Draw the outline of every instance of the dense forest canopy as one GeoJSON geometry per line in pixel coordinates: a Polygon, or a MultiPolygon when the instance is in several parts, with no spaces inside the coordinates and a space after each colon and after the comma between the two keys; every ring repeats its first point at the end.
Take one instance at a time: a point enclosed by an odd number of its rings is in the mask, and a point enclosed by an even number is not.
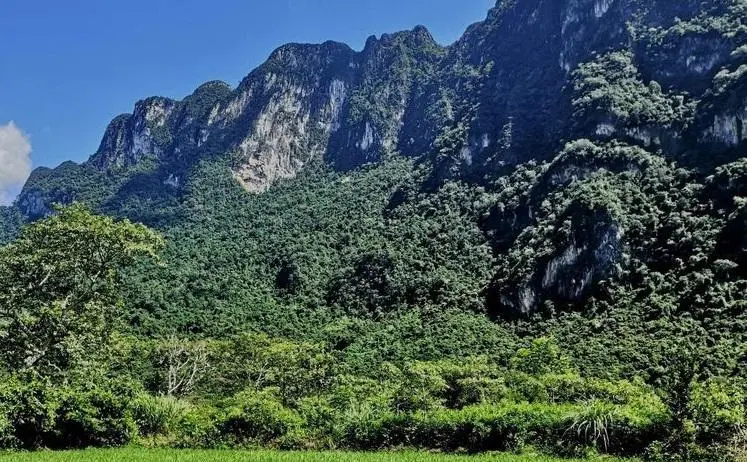
{"type": "Polygon", "coordinates": [[[137,439],[155,445],[389,448],[403,446],[470,451],[519,449],[530,444],[564,455],[604,452],[661,460],[745,457],[747,349],[747,3],[743,0],[657,2],[650,0],[503,0],[452,46],[440,47],[424,28],[370,38],[360,53],[338,43],[282,46],[234,89],[220,82],[206,83],[182,101],[150,97],[110,123],[98,151],[88,162],[36,170],[15,203],[0,214],[0,324],[5,381],[0,390],[0,445],[28,448],[122,444],[137,439]],[[80,379],[92,374],[102,379],[94,386],[80,379]],[[82,427],[83,441],[67,432],[82,427]],[[33,410],[22,396],[38,397],[33,410]]]}

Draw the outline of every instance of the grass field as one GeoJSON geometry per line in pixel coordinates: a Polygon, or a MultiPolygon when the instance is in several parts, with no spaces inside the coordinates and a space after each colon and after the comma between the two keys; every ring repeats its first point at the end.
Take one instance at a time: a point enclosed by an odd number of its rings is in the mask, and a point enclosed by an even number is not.
{"type": "MultiPolygon", "coordinates": [[[[575,462],[570,459],[556,459],[548,456],[497,454],[470,456],[448,455],[412,452],[399,452],[389,453],[385,452],[369,453],[337,452],[286,452],[264,451],[206,451],[184,450],[115,449],[117,450],[100,450],[22,453],[12,453],[0,455],[0,462],[204,462],[208,461],[229,462],[383,462],[532,462],[575,462]]],[[[586,462],[598,461],[619,462],[623,459],[604,458],[606,459],[585,459],[586,462]]]]}

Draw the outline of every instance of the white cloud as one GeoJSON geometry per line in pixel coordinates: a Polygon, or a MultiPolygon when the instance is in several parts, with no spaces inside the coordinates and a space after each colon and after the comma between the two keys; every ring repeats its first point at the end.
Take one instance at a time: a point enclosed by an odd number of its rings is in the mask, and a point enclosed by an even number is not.
{"type": "Polygon", "coordinates": [[[32,164],[30,155],[32,150],[29,138],[12,121],[5,125],[0,125],[0,205],[6,205],[12,202],[12,201],[31,173],[32,164]]]}

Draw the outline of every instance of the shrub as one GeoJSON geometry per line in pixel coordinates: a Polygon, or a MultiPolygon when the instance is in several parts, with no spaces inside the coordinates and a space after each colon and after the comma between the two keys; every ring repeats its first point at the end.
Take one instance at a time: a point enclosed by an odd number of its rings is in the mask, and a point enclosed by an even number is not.
{"type": "Polygon", "coordinates": [[[298,405],[298,413],[308,429],[308,436],[302,443],[306,449],[317,448],[334,448],[341,435],[339,433],[340,415],[339,411],[332,406],[329,400],[322,397],[309,397],[301,400],[298,405]]]}
{"type": "Polygon", "coordinates": [[[691,393],[691,404],[694,420],[697,430],[697,441],[703,443],[714,442],[725,443],[745,425],[745,395],[743,389],[735,384],[724,379],[713,378],[701,383],[694,384],[691,393]]]}
{"type": "Polygon", "coordinates": [[[724,451],[730,460],[739,461],[747,460],[747,429],[740,427],[724,446],[724,451]]]}
{"type": "Polygon", "coordinates": [[[284,446],[300,432],[303,422],[298,413],[284,406],[275,392],[267,390],[260,392],[249,390],[238,394],[233,399],[232,405],[228,409],[224,418],[219,424],[219,431],[229,443],[244,446],[268,445],[273,446],[284,446]]]}
{"type": "Polygon", "coordinates": [[[455,385],[455,399],[449,403],[449,407],[460,408],[472,405],[483,404],[496,404],[508,396],[509,391],[505,384],[505,380],[501,378],[481,377],[466,377],[456,380],[455,385]]]}
{"type": "Polygon", "coordinates": [[[437,363],[415,362],[406,366],[403,370],[403,379],[394,397],[394,406],[397,411],[407,412],[432,409],[443,405],[444,398],[448,385],[443,376],[443,371],[441,365],[437,363]]]}
{"type": "Polygon", "coordinates": [[[173,433],[179,426],[190,407],[189,403],[174,397],[166,396],[155,396],[147,394],[142,394],[137,397],[133,403],[133,415],[138,426],[140,435],[144,436],[165,435],[173,433]]]}
{"type": "Polygon", "coordinates": [[[656,413],[626,405],[619,405],[597,401],[586,405],[515,402],[505,401],[498,404],[469,406],[462,409],[439,409],[406,413],[385,413],[370,417],[355,428],[356,432],[350,446],[361,448],[378,448],[411,447],[447,451],[466,451],[473,452],[519,450],[530,442],[549,452],[565,455],[584,456],[590,451],[638,454],[655,439],[661,435],[662,423],[666,421],[666,412],[656,413]]]}
{"type": "Polygon", "coordinates": [[[125,383],[106,383],[92,388],[68,388],[63,390],[55,421],[54,439],[49,443],[54,447],[64,448],[111,447],[129,444],[137,436],[137,426],[132,414],[132,402],[135,396],[134,387],[125,383]]]}
{"type": "Polygon", "coordinates": [[[534,402],[549,402],[551,397],[545,384],[536,376],[522,372],[510,371],[505,378],[508,389],[508,395],[509,399],[519,402],[523,401],[534,402]]]}
{"type": "Polygon", "coordinates": [[[669,413],[660,401],[653,401],[642,407],[636,404],[618,405],[600,401],[592,401],[585,405],[577,407],[573,413],[566,416],[563,434],[556,437],[556,445],[554,451],[566,455],[582,455],[589,448],[602,452],[624,455],[639,455],[656,440],[663,436],[665,427],[669,420],[669,413]]]}
{"type": "Polygon", "coordinates": [[[8,410],[2,405],[0,405],[0,449],[13,449],[17,447],[18,443],[15,437],[12,421],[8,417],[8,410]]]}
{"type": "Polygon", "coordinates": [[[340,419],[336,432],[339,436],[341,446],[357,449],[365,449],[387,447],[391,445],[387,438],[387,434],[382,428],[384,423],[395,417],[396,413],[390,410],[389,402],[379,396],[374,396],[373,399],[363,399],[359,402],[345,406],[340,413],[340,419]]]}
{"type": "Polygon", "coordinates": [[[4,411],[5,418],[12,428],[5,428],[5,439],[9,447],[16,447],[24,449],[35,449],[45,447],[52,437],[59,404],[58,392],[49,384],[45,382],[36,381],[25,383],[14,378],[0,385],[0,405],[4,411]]]}
{"type": "Polygon", "coordinates": [[[223,444],[219,428],[217,423],[224,420],[225,414],[220,410],[209,404],[192,405],[185,410],[178,422],[178,426],[174,431],[172,446],[185,449],[192,448],[213,448],[222,446],[223,444]]]}
{"type": "Polygon", "coordinates": [[[491,450],[510,450],[519,449],[529,440],[543,439],[548,435],[554,433],[551,429],[560,428],[571,407],[554,405],[504,402],[498,405],[482,405],[466,407],[459,410],[444,409],[406,414],[392,414],[383,416],[377,423],[375,430],[379,434],[372,438],[388,447],[407,446],[448,451],[465,450],[472,452],[491,450]]]}
{"type": "Polygon", "coordinates": [[[24,449],[51,448],[55,449],[78,448],[93,446],[116,446],[130,443],[138,432],[130,408],[134,393],[132,384],[107,381],[102,383],[83,386],[54,386],[48,382],[38,381],[25,382],[12,378],[0,387],[0,444],[7,449],[16,447],[24,449]]]}
{"type": "Polygon", "coordinates": [[[570,426],[566,431],[573,438],[572,443],[579,442],[585,447],[588,446],[608,452],[610,445],[610,436],[619,418],[616,407],[607,403],[595,402],[576,413],[570,426]]]}
{"type": "Polygon", "coordinates": [[[554,338],[550,337],[542,337],[534,340],[528,348],[519,349],[516,354],[511,360],[511,365],[515,370],[529,374],[541,375],[541,374],[564,373],[570,371],[570,362],[568,358],[563,355],[554,338]]]}

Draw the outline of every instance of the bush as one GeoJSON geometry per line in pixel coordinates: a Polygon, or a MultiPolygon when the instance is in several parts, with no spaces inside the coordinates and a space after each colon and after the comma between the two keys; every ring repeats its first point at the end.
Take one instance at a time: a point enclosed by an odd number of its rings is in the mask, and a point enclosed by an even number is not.
{"type": "Polygon", "coordinates": [[[443,398],[449,386],[443,376],[443,371],[441,365],[437,363],[415,362],[406,366],[402,372],[403,377],[399,388],[396,392],[394,398],[394,406],[397,411],[404,412],[433,409],[443,405],[443,398]]]}
{"type": "Polygon", "coordinates": [[[15,437],[13,425],[12,421],[8,418],[8,410],[2,405],[0,405],[0,449],[13,449],[17,447],[18,443],[15,437]]]}
{"type": "Polygon", "coordinates": [[[58,391],[49,384],[44,382],[36,381],[25,383],[14,378],[0,385],[0,406],[3,410],[4,416],[11,427],[4,430],[4,439],[8,448],[35,449],[47,446],[52,438],[59,405],[58,391]]]}
{"type": "Polygon", "coordinates": [[[170,444],[178,448],[188,449],[189,448],[214,448],[222,445],[221,436],[217,423],[224,420],[225,414],[215,407],[209,404],[192,405],[185,410],[178,422],[178,426],[174,431],[174,437],[170,444]]]}
{"type": "Polygon", "coordinates": [[[133,441],[137,434],[137,426],[132,414],[132,403],[135,396],[134,387],[130,384],[114,382],[88,388],[64,388],[55,420],[55,437],[50,446],[61,448],[109,447],[125,445],[133,441]]]}
{"type": "Polygon", "coordinates": [[[523,372],[511,371],[506,374],[506,384],[508,388],[508,396],[510,400],[519,402],[523,401],[534,402],[550,402],[552,397],[549,395],[547,386],[542,381],[539,377],[523,372]]]}
{"type": "Polygon", "coordinates": [[[632,455],[641,454],[653,441],[661,436],[668,417],[665,409],[660,408],[658,413],[648,408],[642,409],[627,405],[622,406],[600,401],[592,401],[586,405],[578,407],[574,413],[567,416],[563,425],[565,429],[562,435],[557,435],[553,452],[569,456],[583,456],[590,450],[621,455],[632,455]]]}
{"type": "Polygon", "coordinates": [[[129,383],[104,382],[100,384],[83,386],[54,386],[50,383],[39,381],[24,382],[13,378],[0,387],[0,444],[5,448],[37,449],[42,448],[64,449],[97,446],[109,447],[127,444],[136,436],[137,430],[130,408],[135,389],[129,383]]]}
{"type": "Polygon", "coordinates": [[[394,410],[401,412],[424,411],[443,407],[454,408],[462,408],[466,406],[485,403],[496,403],[507,396],[509,392],[499,369],[484,357],[467,358],[459,363],[452,361],[424,362],[420,361],[407,364],[395,379],[399,384],[393,398],[394,410]]]}
{"type": "Polygon", "coordinates": [[[511,360],[512,368],[516,370],[524,373],[537,375],[569,372],[571,368],[569,359],[563,355],[554,338],[550,337],[542,337],[534,340],[528,348],[519,349],[516,354],[511,360]]]}
{"type": "Polygon", "coordinates": [[[221,434],[229,443],[241,446],[253,446],[266,445],[277,447],[293,446],[303,426],[303,421],[298,413],[284,406],[275,392],[268,390],[260,392],[251,390],[240,393],[232,399],[232,403],[222,421],[219,422],[218,427],[221,434]]]}
{"type": "Polygon", "coordinates": [[[338,410],[333,407],[329,400],[321,397],[309,397],[301,400],[298,406],[298,413],[308,429],[308,437],[303,443],[306,449],[334,448],[341,437],[340,433],[340,414],[338,410]]]}
{"type": "Polygon", "coordinates": [[[666,421],[666,413],[649,415],[649,411],[603,402],[593,402],[586,405],[570,404],[522,403],[505,401],[495,405],[476,405],[457,410],[445,409],[407,413],[384,413],[361,422],[351,446],[358,448],[383,448],[406,447],[447,451],[466,451],[473,452],[519,450],[530,442],[549,452],[567,456],[582,456],[591,451],[618,453],[641,453],[656,437],[661,435],[662,423],[666,421]]]}
{"type": "Polygon", "coordinates": [[[712,378],[703,383],[694,384],[691,393],[691,405],[695,424],[697,429],[696,438],[698,442],[706,444],[712,442],[725,443],[733,436],[746,424],[745,417],[745,393],[741,387],[724,379],[712,378]]]}
{"type": "Polygon", "coordinates": [[[434,449],[448,451],[464,450],[474,452],[493,450],[512,450],[519,449],[530,439],[536,441],[552,433],[551,429],[560,428],[571,407],[540,404],[516,403],[505,402],[498,405],[484,405],[472,406],[459,410],[440,409],[435,411],[384,415],[372,424],[373,433],[367,443],[375,442],[378,447],[412,446],[425,449],[434,449]]]}
{"type": "Polygon", "coordinates": [[[501,378],[481,377],[466,377],[458,379],[455,383],[455,401],[448,403],[450,407],[461,408],[468,406],[480,404],[496,404],[508,396],[509,392],[505,384],[505,380],[501,378]]]}
{"type": "Polygon", "coordinates": [[[740,428],[730,439],[724,446],[724,451],[730,460],[739,461],[747,460],[747,429],[740,428]]]}
{"type": "Polygon", "coordinates": [[[174,397],[166,396],[154,396],[147,394],[141,394],[133,403],[133,414],[141,436],[170,435],[178,428],[190,408],[190,404],[174,397]]]}

